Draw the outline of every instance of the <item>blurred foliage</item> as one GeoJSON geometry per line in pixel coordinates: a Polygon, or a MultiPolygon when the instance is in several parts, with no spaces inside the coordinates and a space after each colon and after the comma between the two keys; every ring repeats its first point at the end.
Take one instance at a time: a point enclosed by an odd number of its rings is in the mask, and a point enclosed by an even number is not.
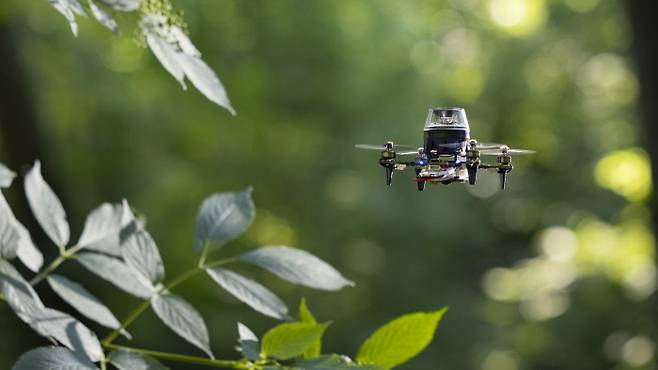
{"type": "MultiPolygon", "coordinates": [[[[194,92],[182,92],[157,62],[128,37],[116,38],[82,20],[80,37],[72,37],[64,21],[43,2],[10,0],[0,4],[0,19],[13,25],[29,75],[52,168],[57,168],[73,210],[72,224],[82,228],[84,211],[103,201],[126,199],[149,216],[149,226],[166,260],[188,265],[195,257],[189,252],[196,206],[206,194],[254,185],[259,214],[246,236],[228,247],[235,252],[255,245],[291,243],[321,256],[358,283],[354,289],[322,295],[262,277],[269,287],[294,301],[304,294],[319,321],[333,317],[337,323],[326,334],[327,347],[349,354],[380,322],[411,310],[430,310],[449,304],[452,313],[427,351],[403,369],[646,369],[654,367],[655,323],[650,310],[656,285],[655,248],[646,201],[652,191],[646,154],[638,148],[637,81],[629,58],[630,30],[620,1],[581,0],[321,1],[273,1],[199,0],[175,3],[184,10],[192,38],[222,79],[239,114],[235,119],[194,92]],[[420,143],[426,108],[453,105],[466,107],[474,138],[538,150],[537,156],[518,158],[506,192],[498,192],[496,175],[480,176],[477,187],[439,186],[418,193],[409,174],[396,174],[393,188],[387,188],[375,154],[353,151],[353,142],[420,143]]],[[[185,286],[208,321],[216,353],[230,353],[235,335],[232,322],[240,319],[261,335],[274,322],[247,311],[229,297],[200,282],[185,286]]],[[[136,323],[136,331],[150,333],[137,340],[162,350],[186,348],[151,318],[136,323]]],[[[1,343],[0,367],[7,367],[20,351],[13,345],[1,343]]],[[[118,316],[132,307],[128,305],[116,309],[118,316]]],[[[172,273],[184,267],[167,266],[172,273]]]]}

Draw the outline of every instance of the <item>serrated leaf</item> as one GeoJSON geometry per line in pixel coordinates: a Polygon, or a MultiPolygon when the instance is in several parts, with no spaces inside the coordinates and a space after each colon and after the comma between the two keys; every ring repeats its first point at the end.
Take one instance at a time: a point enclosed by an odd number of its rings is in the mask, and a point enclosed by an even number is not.
{"type": "Polygon", "coordinates": [[[81,354],[73,352],[65,348],[61,347],[50,346],[48,347],[40,347],[29,351],[23,354],[13,366],[11,370],[97,370],[97,368],[91,361],[81,354]]]}
{"type": "Polygon", "coordinates": [[[0,163],[0,188],[6,188],[10,187],[12,183],[14,178],[16,177],[16,173],[12,171],[4,165],[5,164],[0,163]]]}
{"type": "Polygon", "coordinates": [[[288,310],[285,304],[273,293],[257,282],[229,270],[218,268],[206,268],[206,271],[214,281],[234,296],[251,307],[255,310],[265,315],[279,319],[286,319],[288,310]]]}
{"type": "Polygon", "coordinates": [[[11,259],[15,258],[18,250],[20,236],[19,231],[16,225],[17,221],[14,216],[2,193],[0,191],[0,258],[11,259]]]}
{"type": "Polygon", "coordinates": [[[256,361],[261,359],[260,354],[260,345],[257,336],[246,326],[238,321],[237,326],[238,324],[239,341],[239,351],[242,353],[244,357],[251,361],[256,361]]]}
{"type": "Polygon", "coordinates": [[[70,232],[65,212],[60,201],[41,175],[41,165],[39,161],[35,161],[33,168],[29,171],[25,177],[25,192],[30,206],[35,217],[45,232],[54,243],[60,247],[65,247],[69,240],[70,232]]]}
{"type": "Polygon", "coordinates": [[[65,277],[60,275],[52,274],[47,279],[50,286],[60,297],[74,308],[81,314],[105,327],[112,329],[119,329],[120,323],[107,307],[81,285],[72,281],[65,277]]]}
{"type": "Polygon", "coordinates": [[[334,354],[310,359],[299,360],[294,363],[294,368],[298,370],[379,370],[381,369],[373,365],[359,365],[354,363],[347,357],[334,354]]]}
{"type": "Polygon", "coordinates": [[[262,343],[262,356],[284,360],[300,356],[317,341],[320,340],[324,332],[329,324],[290,323],[289,323],[285,323],[277,326],[268,331],[263,338],[262,343]]]}
{"type": "Polygon", "coordinates": [[[96,5],[92,0],[88,0],[88,3],[91,10],[92,14],[97,21],[104,26],[116,34],[119,34],[119,29],[117,24],[113,17],[108,13],[104,10],[96,5]]]}
{"type": "Polygon", "coordinates": [[[346,286],[354,286],[353,282],[346,279],[336,270],[330,265],[313,255],[302,250],[283,246],[270,246],[257,249],[238,257],[243,261],[259,266],[292,283],[306,286],[317,289],[328,290],[339,290],[346,286]]]}
{"type": "Polygon", "coordinates": [[[149,298],[155,292],[154,288],[144,285],[135,275],[132,269],[122,261],[116,258],[96,253],[79,253],[76,259],[80,263],[91,272],[95,274],[119,288],[132,295],[142,298],[149,298]]]}
{"type": "Polygon", "coordinates": [[[380,328],[367,339],[360,349],[356,359],[358,363],[373,364],[387,370],[406,362],[421,352],[432,340],[439,322],[448,308],[444,308],[435,312],[421,312],[404,315],[388,323],[380,328]]]}
{"type": "MultiPolygon", "coordinates": [[[[317,323],[313,315],[307,307],[305,298],[302,298],[300,302],[299,309],[299,321],[306,323],[315,324],[317,323]]],[[[318,340],[304,352],[303,357],[306,358],[311,358],[319,356],[321,352],[322,344],[321,340],[318,340]]]]}
{"type": "Polygon", "coordinates": [[[165,272],[163,264],[157,247],[154,241],[150,235],[146,230],[139,230],[129,235],[125,240],[121,240],[121,251],[125,262],[134,271],[136,276],[141,279],[145,286],[149,284],[154,286],[163,281],[165,272]]]}
{"type": "Polygon", "coordinates": [[[114,366],[120,370],[169,370],[169,368],[163,365],[155,359],[151,357],[138,353],[120,350],[118,351],[114,351],[109,355],[109,360],[114,366]]]}
{"type": "Polygon", "coordinates": [[[34,244],[28,231],[20,222],[16,221],[16,225],[19,235],[17,254],[18,259],[29,269],[33,272],[38,272],[42,267],[44,260],[43,255],[34,244]]]}
{"type": "Polygon", "coordinates": [[[203,319],[193,306],[181,298],[172,294],[166,294],[162,295],[156,295],[151,298],[152,307],[157,316],[171,329],[180,336],[204,351],[209,357],[214,359],[214,356],[210,348],[209,341],[208,331],[203,319]]]}
{"type": "Polygon", "coordinates": [[[102,204],[91,212],[87,217],[84,228],[77,245],[81,248],[97,251],[115,256],[121,256],[119,243],[119,239],[122,228],[126,227],[132,220],[132,214],[129,209],[124,209],[129,206],[124,200],[124,204],[118,204],[114,205],[107,203],[102,204]]]}
{"type": "Polygon", "coordinates": [[[195,248],[197,252],[201,253],[206,242],[212,242],[217,246],[234,239],[241,235],[250,225],[255,215],[255,207],[251,196],[252,188],[250,187],[240,192],[232,192],[215,194],[205,199],[201,207],[197,217],[195,231],[195,248]]]}
{"type": "Polygon", "coordinates": [[[140,4],[139,0],[98,0],[102,3],[115,10],[129,12],[134,11],[138,9],[140,4]]]}
{"type": "Polygon", "coordinates": [[[81,323],[66,313],[45,307],[38,301],[26,294],[15,285],[3,283],[3,293],[6,301],[17,316],[39,334],[47,338],[52,338],[72,350],[81,352],[86,354],[89,359],[95,362],[100,360],[104,354],[97,336],[81,323]]]}

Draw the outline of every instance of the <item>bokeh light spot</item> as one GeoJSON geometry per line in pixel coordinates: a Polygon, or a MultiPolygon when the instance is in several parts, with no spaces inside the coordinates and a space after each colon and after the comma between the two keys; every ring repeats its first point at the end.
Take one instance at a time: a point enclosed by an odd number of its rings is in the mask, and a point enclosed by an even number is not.
{"type": "Polygon", "coordinates": [[[531,34],[542,26],[545,20],[547,11],[544,0],[491,0],[489,10],[490,15],[494,23],[502,29],[513,35],[522,36],[531,34]]]}
{"type": "Polygon", "coordinates": [[[632,366],[639,367],[645,365],[653,358],[655,350],[655,345],[652,340],[645,336],[637,336],[630,339],[623,345],[622,352],[623,358],[625,362],[632,366]]]}
{"type": "Polygon", "coordinates": [[[519,367],[519,363],[518,356],[514,352],[508,351],[491,351],[485,358],[482,364],[482,370],[517,370],[519,367]]]}
{"type": "Polygon", "coordinates": [[[650,164],[647,154],[642,150],[638,148],[615,151],[608,154],[597,163],[595,170],[595,177],[598,184],[619,194],[631,201],[641,201],[647,198],[651,193],[652,189],[650,164]]]}

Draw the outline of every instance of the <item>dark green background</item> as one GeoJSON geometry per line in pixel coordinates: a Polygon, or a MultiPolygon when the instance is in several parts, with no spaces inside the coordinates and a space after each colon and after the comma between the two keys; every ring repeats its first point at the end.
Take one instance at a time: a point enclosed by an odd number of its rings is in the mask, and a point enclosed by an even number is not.
{"type": "MultiPolygon", "coordinates": [[[[101,202],[127,200],[148,217],[148,228],[160,246],[169,279],[192,266],[197,257],[192,248],[193,221],[202,199],[214,192],[238,190],[253,184],[258,217],[246,235],[217,254],[227,255],[265,244],[288,244],[317,254],[357,282],[357,287],[328,293],[296,288],[256,270],[241,269],[266,284],[294,308],[303,295],[319,319],[335,321],[325,337],[325,350],[354,355],[362,341],[379,325],[406,312],[451,306],[428,350],[400,369],[577,369],[581,370],[653,368],[653,360],[639,364],[637,352],[652,343],[651,286],[655,284],[654,249],[646,202],[651,187],[646,156],[638,147],[637,79],[630,54],[631,34],[623,6],[619,1],[580,0],[356,1],[247,1],[211,0],[178,1],[190,26],[190,37],[222,80],[239,115],[234,118],[193,90],[183,92],[147,49],[139,49],[131,39],[135,15],[119,16],[124,35],[118,39],[92,21],[80,20],[80,37],[72,37],[65,20],[45,2],[13,0],[0,4],[0,22],[9,29],[37,117],[39,137],[10,138],[27,147],[38,145],[46,176],[65,203],[76,241],[87,213],[101,202]],[[434,106],[463,106],[467,111],[474,138],[538,150],[537,156],[518,158],[506,192],[494,192],[497,176],[483,174],[475,192],[462,185],[435,186],[418,193],[410,173],[397,173],[392,188],[386,188],[377,153],[353,150],[356,142],[420,144],[427,109],[434,106]],[[577,238],[574,257],[555,268],[538,249],[568,241],[546,238],[545,230],[558,225],[563,235],[577,238]],[[525,292],[500,300],[484,287],[486,282],[525,292]],[[561,312],[544,317],[527,307],[549,307],[566,302],[561,312]],[[646,280],[639,293],[628,280],[634,272],[646,280]],[[554,290],[545,283],[563,277],[571,282],[554,290]],[[597,163],[611,155],[618,155],[598,168],[603,179],[596,180],[597,163]],[[500,273],[512,276],[508,281],[495,280],[500,273]],[[639,183],[640,191],[627,190],[639,183]]],[[[261,334],[277,322],[260,316],[223,293],[207,279],[197,279],[176,290],[199,308],[209,326],[213,349],[220,358],[233,358],[237,319],[261,334]]],[[[3,306],[0,310],[0,368],[7,369],[24,350],[42,343],[3,306]]],[[[131,327],[137,347],[200,354],[148,314],[131,327]]],[[[139,302],[69,263],[63,270],[95,291],[121,319],[139,302]]],[[[16,209],[26,209],[20,181],[6,194],[16,209]]],[[[0,160],[23,174],[31,163],[8,163],[0,145],[0,160]]],[[[41,237],[40,248],[52,257],[55,247],[41,237]]],[[[196,367],[171,363],[172,370],[196,367]]],[[[34,226],[25,211],[16,213],[34,226]]]]}

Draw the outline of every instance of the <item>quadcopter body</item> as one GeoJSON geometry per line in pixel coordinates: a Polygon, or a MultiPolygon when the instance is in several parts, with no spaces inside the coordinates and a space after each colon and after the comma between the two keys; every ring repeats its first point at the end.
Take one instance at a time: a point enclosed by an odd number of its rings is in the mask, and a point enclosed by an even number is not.
{"type": "Polygon", "coordinates": [[[357,144],[356,148],[362,149],[381,150],[379,164],[385,168],[387,185],[391,185],[394,171],[402,171],[408,168],[414,168],[418,190],[423,191],[426,183],[436,183],[449,184],[457,182],[462,183],[468,181],[470,185],[475,185],[478,169],[485,169],[494,170],[499,174],[501,189],[505,188],[507,174],[512,171],[512,154],[518,155],[535,153],[533,151],[520,149],[511,149],[503,144],[490,144],[480,143],[470,138],[470,129],[464,108],[450,107],[452,108],[433,108],[429,110],[424,129],[424,145],[413,151],[411,146],[399,145],[389,141],[382,145],[357,144]],[[496,164],[486,164],[481,161],[481,156],[496,156],[496,164]],[[404,157],[415,156],[415,160],[399,160],[398,156],[404,157]]]}

